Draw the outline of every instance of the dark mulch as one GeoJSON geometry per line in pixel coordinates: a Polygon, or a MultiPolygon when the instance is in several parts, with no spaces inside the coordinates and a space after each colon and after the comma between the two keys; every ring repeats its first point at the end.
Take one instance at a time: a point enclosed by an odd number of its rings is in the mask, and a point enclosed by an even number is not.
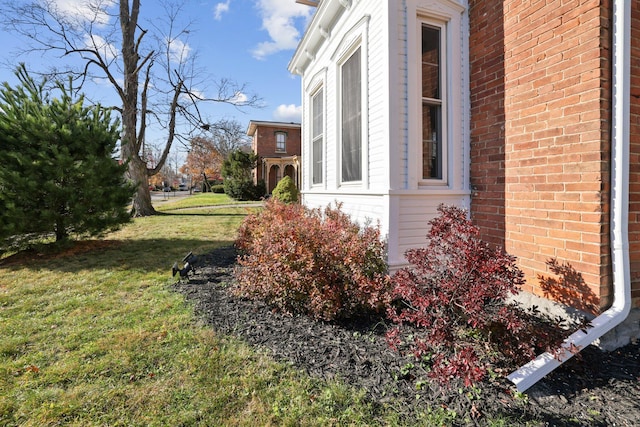
{"type": "Polygon", "coordinates": [[[459,424],[485,425],[488,419],[495,418],[507,420],[505,425],[594,426],[640,426],[640,345],[632,344],[609,354],[591,346],[581,352],[581,357],[570,360],[528,391],[525,396],[513,397],[514,389],[506,379],[499,378],[483,383],[475,393],[459,393],[457,389],[446,392],[428,382],[417,389],[414,375],[420,374],[407,368],[407,362],[389,349],[383,336],[387,326],[381,319],[364,319],[340,324],[315,321],[303,316],[293,317],[275,312],[263,304],[234,297],[228,291],[228,285],[232,283],[236,254],[233,247],[224,247],[207,254],[198,255],[197,270],[187,283],[176,283],[176,288],[194,303],[197,313],[218,332],[240,337],[248,343],[272,354],[275,359],[288,362],[316,377],[328,379],[338,378],[346,383],[365,390],[371,402],[393,406],[408,422],[428,406],[448,408],[456,411],[459,424]]]}

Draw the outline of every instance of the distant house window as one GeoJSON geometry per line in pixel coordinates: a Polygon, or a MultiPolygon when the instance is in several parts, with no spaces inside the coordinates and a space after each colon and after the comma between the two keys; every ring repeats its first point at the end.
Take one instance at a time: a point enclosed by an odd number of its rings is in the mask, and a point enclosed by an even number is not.
{"type": "Polygon", "coordinates": [[[341,67],[341,134],[342,138],[341,157],[341,176],[343,182],[360,181],[362,177],[362,94],[361,82],[361,50],[359,47],[341,67]]]}
{"type": "Polygon", "coordinates": [[[445,76],[443,62],[443,45],[442,28],[424,23],[421,30],[421,52],[422,112],[422,133],[421,156],[422,179],[443,179],[444,151],[443,146],[443,121],[447,119],[443,115],[443,105],[445,101],[443,97],[444,80],[445,76]]]}
{"type": "Polygon", "coordinates": [[[279,152],[286,152],[286,136],[287,136],[285,132],[276,132],[275,137],[276,135],[276,151],[279,152]]]}
{"type": "Polygon", "coordinates": [[[321,184],[323,181],[323,129],[324,118],[323,101],[323,89],[320,89],[313,95],[311,103],[312,125],[312,184],[321,184]]]}

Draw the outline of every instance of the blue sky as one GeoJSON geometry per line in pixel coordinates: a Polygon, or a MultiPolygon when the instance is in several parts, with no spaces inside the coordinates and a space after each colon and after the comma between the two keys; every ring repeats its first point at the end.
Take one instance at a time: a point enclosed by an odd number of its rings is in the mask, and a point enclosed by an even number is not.
{"type": "MultiPolygon", "coordinates": [[[[315,8],[296,4],[294,0],[185,0],[180,17],[191,22],[189,34],[179,41],[183,55],[196,58],[197,66],[215,79],[227,78],[246,85],[246,92],[257,94],[262,100],[263,108],[247,108],[240,111],[236,107],[222,104],[209,104],[206,113],[213,121],[220,119],[235,119],[244,126],[248,125],[249,120],[300,121],[300,79],[288,73],[287,66],[298,42],[315,8]]],[[[69,61],[54,55],[17,56],[16,52],[25,41],[14,35],[0,30],[0,81],[12,84],[16,81],[13,68],[19,62],[25,62],[30,70],[44,71],[49,64],[69,61]]],[[[155,19],[163,13],[159,2],[142,2],[140,22],[144,27],[146,21],[155,19]]],[[[111,88],[97,86],[86,88],[98,99],[107,105],[113,94],[111,88]]],[[[55,0],[59,7],[72,13],[81,13],[83,0],[55,0]]]]}

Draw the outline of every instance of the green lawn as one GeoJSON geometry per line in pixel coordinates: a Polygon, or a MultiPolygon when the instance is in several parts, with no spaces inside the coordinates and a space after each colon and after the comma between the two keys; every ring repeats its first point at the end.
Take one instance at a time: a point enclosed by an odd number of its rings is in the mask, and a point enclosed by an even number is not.
{"type": "Polygon", "coordinates": [[[139,219],[105,238],[81,243],[61,254],[23,252],[1,260],[0,268],[0,426],[43,426],[50,425],[101,426],[256,425],[392,425],[398,423],[392,411],[381,414],[363,401],[361,393],[339,384],[328,384],[312,379],[253,350],[236,339],[219,335],[195,319],[192,309],[180,294],[171,290],[170,265],[189,251],[200,253],[230,243],[238,226],[247,212],[247,208],[202,209],[139,219]]]}
{"type": "Polygon", "coordinates": [[[225,194],[205,193],[199,193],[201,194],[196,194],[176,200],[172,200],[173,196],[168,196],[166,201],[162,200],[155,204],[156,210],[160,212],[170,212],[187,208],[199,208],[211,206],[215,206],[239,204],[245,205],[250,204],[260,205],[260,202],[240,202],[236,201],[225,194]]]}
{"type": "MultiPolygon", "coordinates": [[[[225,195],[203,194],[159,204],[163,214],[137,220],[102,239],[79,242],[58,254],[42,245],[38,251],[25,251],[0,259],[0,426],[342,426],[407,425],[408,421],[399,419],[393,403],[384,408],[366,403],[363,392],[336,382],[328,383],[309,377],[290,366],[278,363],[232,337],[222,336],[198,321],[184,297],[172,290],[171,265],[190,251],[200,254],[233,241],[237,228],[247,213],[260,207],[227,207],[232,203],[225,195]]],[[[457,416],[436,403],[413,421],[417,425],[446,425],[457,416]]],[[[499,418],[488,425],[509,425],[499,418]]]]}

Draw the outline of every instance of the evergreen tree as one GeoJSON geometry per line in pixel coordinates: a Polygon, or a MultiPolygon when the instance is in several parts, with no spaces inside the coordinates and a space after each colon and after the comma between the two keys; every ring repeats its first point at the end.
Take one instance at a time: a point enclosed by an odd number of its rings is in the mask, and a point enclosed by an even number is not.
{"type": "Polygon", "coordinates": [[[222,169],[222,174],[224,181],[224,189],[226,194],[237,200],[256,200],[265,195],[266,191],[264,182],[259,182],[258,185],[254,185],[251,173],[256,166],[259,157],[254,153],[250,153],[239,150],[235,150],[230,153],[227,159],[223,162],[222,169]]]}
{"type": "Polygon", "coordinates": [[[109,111],[99,106],[84,106],[84,96],[74,99],[71,79],[68,87],[55,81],[53,91],[46,91],[47,80],[37,83],[28,75],[23,65],[15,72],[20,82],[14,89],[5,82],[0,90],[0,196],[0,243],[22,235],[38,237],[54,233],[57,241],[65,240],[72,234],[96,235],[106,230],[116,228],[130,218],[127,208],[135,188],[124,179],[125,165],[121,165],[113,158],[119,136],[119,122],[111,119],[109,111]]]}

